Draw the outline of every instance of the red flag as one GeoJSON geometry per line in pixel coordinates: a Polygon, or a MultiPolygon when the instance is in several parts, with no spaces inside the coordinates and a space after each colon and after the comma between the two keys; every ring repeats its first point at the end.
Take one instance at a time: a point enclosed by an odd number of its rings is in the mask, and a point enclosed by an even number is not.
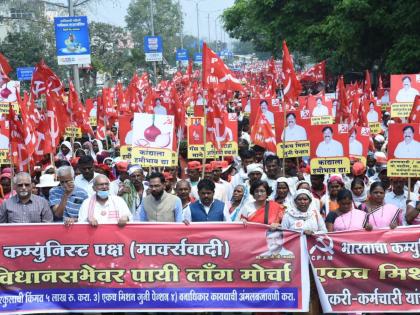
{"type": "Polygon", "coordinates": [[[371,99],[373,98],[371,84],[370,75],[368,70],[366,70],[365,76],[364,87],[363,92],[366,98],[370,100],[371,99]]]}
{"type": "Polygon", "coordinates": [[[10,81],[10,78],[8,77],[8,73],[12,70],[5,56],[0,53],[0,87],[9,81],[10,81]]]}
{"type": "Polygon", "coordinates": [[[123,86],[121,82],[118,82],[116,86],[117,104],[118,111],[121,113],[128,113],[130,110],[129,103],[126,98],[126,94],[125,94],[123,86]]]}
{"type": "Polygon", "coordinates": [[[339,123],[343,123],[349,120],[350,116],[350,111],[348,102],[346,89],[343,76],[340,76],[338,81],[337,84],[337,91],[339,103],[340,104],[338,110],[337,108],[336,122],[339,123]]]}
{"type": "Polygon", "coordinates": [[[215,89],[228,90],[239,91],[243,91],[244,89],[240,82],[234,75],[230,69],[226,66],[221,58],[209,48],[207,46],[205,42],[203,46],[202,79],[203,88],[208,89],[212,88],[215,89]]]}
{"type": "Polygon", "coordinates": [[[420,95],[416,95],[414,100],[411,112],[409,116],[408,121],[410,123],[420,123],[420,95]]]}
{"type": "Polygon", "coordinates": [[[42,59],[36,66],[32,77],[31,86],[31,94],[35,99],[39,98],[43,94],[47,94],[47,89],[57,97],[61,97],[63,93],[63,86],[58,76],[45,64],[42,59]]]}
{"type": "Polygon", "coordinates": [[[296,76],[293,65],[293,62],[288,50],[286,43],[286,41],[283,41],[283,55],[282,76],[281,80],[283,87],[283,91],[284,99],[285,103],[292,104],[297,100],[302,88],[300,83],[296,76]]]}
{"type": "Polygon", "coordinates": [[[130,110],[132,113],[137,112],[143,112],[143,109],[141,101],[141,95],[140,91],[138,87],[139,83],[139,79],[136,73],[135,73],[129,84],[127,88],[127,95],[126,95],[129,105],[130,110]]]}
{"type": "Polygon", "coordinates": [[[82,132],[87,133],[93,136],[94,134],[92,129],[89,123],[89,117],[87,113],[85,108],[80,101],[77,93],[71,80],[69,83],[69,94],[68,101],[69,105],[67,106],[71,109],[72,115],[72,121],[76,123],[76,127],[77,126],[81,128],[82,132]]]}
{"type": "Polygon", "coordinates": [[[322,62],[316,64],[302,74],[300,80],[303,81],[317,82],[326,81],[326,73],[325,75],[326,67],[326,61],[320,61],[322,62]]]}
{"type": "Polygon", "coordinates": [[[269,63],[268,67],[267,80],[267,90],[270,91],[271,96],[274,97],[276,96],[277,82],[277,75],[275,67],[275,62],[273,57],[271,57],[269,63]]]}
{"type": "Polygon", "coordinates": [[[254,125],[251,131],[251,140],[254,145],[258,145],[266,149],[267,151],[276,152],[276,142],[275,137],[272,126],[264,115],[258,106],[257,116],[254,125]]]}

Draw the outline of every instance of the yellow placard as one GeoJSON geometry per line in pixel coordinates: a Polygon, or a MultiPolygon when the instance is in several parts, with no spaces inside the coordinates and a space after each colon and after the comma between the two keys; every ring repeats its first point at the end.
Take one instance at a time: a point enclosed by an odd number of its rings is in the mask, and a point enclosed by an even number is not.
{"type": "Polygon", "coordinates": [[[170,167],[171,166],[178,166],[178,153],[174,152],[172,152],[172,158],[170,167]]]}
{"type": "Polygon", "coordinates": [[[97,126],[97,117],[89,117],[89,122],[92,127],[95,126],[97,126]]]}
{"type": "Polygon", "coordinates": [[[194,108],[191,106],[190,105],[187,109],[187,113],[189,116],[193,116],[194,112],[194,108]]]}
{"type": "Polygon", "coordinates": [[[0,114],[9,114],[10,103],[12,105],[14,110],[16,114],[18,114],[20,113],[20,109],[18,104],[17,102],[9,103],[0,102],[0,114]]]}
{"type": "Polygon", "coordinates": [[[409,115],[410,115],[413,103],[395,103],[391,105],[391,116],[392,118],[396,117],[403,118],[409,117],[409,115]]]}
{"type": "Polygon", "coordinates": [[[0,151],[0,165],[9,165],[10,163],[9,154],[9,150],[5,149],[1,150],[0,151]]]}
{"type": "Polygon", "coordinates": [[[173,165],[173,150],[139,147],[133,147],[131,153],[132,154],[131,161],[132,164],[141,165],[142,167],[146,167],[163,166],[167,167],[173,165]]]}
{"type": "MultiPolygon", "coordinates": [[[[224,144],[220,150],[215,148],[211,142],[208,142],[206,148],[206,158],[212,159],[215,158],[227,156],[236,156],[238,151],[238,146],[237,142],[234,141],[224,144]]],[[[204,159],[204,145],[188,145],[188,159],[204,159]]]]}
{"type": "Polygon", "coordinates": [[[387,162],[387,176],[392,177],[419,177],[420,175],[420,159],[392,159],[387,162]]]}
{"type": "Polygon", "coordinates": [[[120,147],[120,156],[123,160],[127,161],[131,161],[132,157],[131,155],[131,151],[132,147],[128,145],[125,145],[120,147]]]}
{"type": "Polygon", "coordinates": [[[389,104],[381,104],[381,111],[385,112],[386,111],[388,110],[389,104]]]}
{"type": "Polygon", "coordinates": [[[350,173],[350,161],[348,157],[338,157],[334,158],[314,158],[310,160],[310,168],[311,174],[316,175],[342,174],[350,173]]]}
{"type": "Polygon", "coordinates": [[[321,116],[317,117],[311,117],[311,125],[326,125],[333,124],[334,122],[334,118],[331,116],[321,116]]]}
{"type": "Polygon", "coordinates": [[[310,156],[310,141],[299,141],[295,142],[291,141],[292,142],[285,142],[283,147],[283,143],[278,143],[277,146],[277,155],[281,158],[295,157],[310,156]]]}
{"type": "Polygon", "coordinates": [[[369,129],[370,127],[371,134],[378,134],[382,131],[381,124],[378,122],[370,122],[369,125],[369,129]]]}
{"type": "MultiPolygon", "coordinates": [[[[215,158],[229,156],[236,156],[238,153],[238,145],[236,141],[232,141],[223,145],[220,150],[216,149],[211,142],[207,142],[206,149],[206,158],[212,159],[215,158]]],[[[204,159],[204,145],[188,145],[188,159],[204,159]]]]}
{"type": "Polygon", "coordinates": [[[80,138],[82,137],[82,133],[81,128],[75,127],[67,127],[65,130],[65,132],[64,137],[67,138],[67,137],[74,138],[80,138]]]}

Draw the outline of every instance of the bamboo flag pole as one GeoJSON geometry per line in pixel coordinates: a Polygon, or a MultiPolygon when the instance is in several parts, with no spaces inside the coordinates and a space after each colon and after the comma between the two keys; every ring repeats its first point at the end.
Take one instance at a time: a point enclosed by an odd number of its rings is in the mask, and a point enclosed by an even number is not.
{"type": "Polygon", "coordinates": [[[204,177],[205,171],[205,167],[207,155],[206,145],[207,141],[207,101],[206,104],[204,106],[204,116],[203,120],[204,128],[203,140],[204,144],[204,149],[202,163],[202,180],[204,177]]]}

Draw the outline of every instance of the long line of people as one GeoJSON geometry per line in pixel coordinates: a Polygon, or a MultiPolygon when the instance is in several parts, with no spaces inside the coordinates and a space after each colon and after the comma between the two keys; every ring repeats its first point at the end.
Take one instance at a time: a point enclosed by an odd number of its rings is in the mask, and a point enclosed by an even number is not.
{"type": "Polygon", "coordinates": [[[312,175],[302,159],[294,158],[281,159],[257,147],[249,149],[246,143],[240,148],[239,157],[230,161],[213,161],[203,166],[199,161],[183,160],[185,168],[175,167],[163,169],[143,168],[112,156],[99,145],[100,141],[93,141],[89,145],[64,141],[53,165],[45,165],[41,173],[19,173],[14,175],[10,168],[4,168],[0,175],[1,192],[0,223],[28,223],[61,221],[68,225],[78,222],[87,222],[94,226],[104,223],[115,223],[123,226],[128,222],[201,222],[205,221],[250,222],[266,224],[274,228],[281,228],[301,231],[307,234],[358,229],[368,230],[387,227],[394,228],[399,225],[420,224],[419,181],[412,180],[410,187],[406,178],[387,178],[386,167],[379,155],[368,155],[367,166],[359,162],[353,163],[350,175],[312,175]],[[80,157],[73,154],[81,150],[80,157]],[[204,166],[204,178],[200,176],[204,166]]]}

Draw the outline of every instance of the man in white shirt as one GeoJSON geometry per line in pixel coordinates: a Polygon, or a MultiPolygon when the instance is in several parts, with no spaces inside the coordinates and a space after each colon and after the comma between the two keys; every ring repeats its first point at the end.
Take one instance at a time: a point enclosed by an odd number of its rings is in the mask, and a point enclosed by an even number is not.
{"type": "Polygon", "coordinates": [[[268,109],[268,105],[267,101],[263,100],[260,103],[261,110],[264,115],[270,124],[270,125],[274,125],[274,114],[268,109]]]}
{"type": "Polygon", "coordinates": [[[316,150],[316,156],[319,157],[334,157],[343,156],[344,154],[343,147],[341,143],[333,139],[333,131],[331,127],[328,126],[323,128],[322,133],[323,133],[324,141],[320,142],[316,150]]]}
{"type": "Polygon", "coordinates": [[[282,136],[282,140],[289,141],[303,141],[307,140],[307,134],[305,128],[296,124],[296,115],[293,113],[288,113],[286,117],[287,126],[284,130],[282,136]]]}
{"type": "Polygon", "coordinates": [[[408,76],[404,76],[402,79],[403,86],[398,92],[396,96],[396,101],[399,102],[405,102],[412,103],[414,100],[416,95],[419,95],[419,91],[411,87],[411,78],[408,76]]]}
{"type": "Polygon", "coordinates": [[[155,102],[154,113],[157,115],[167,115],[167,111],[165,107],[161,105],[161,100],[158,98],[156,98],[155,102]]]}
{"type": "Polygon", "coordinates": [[[292,259],[295,257],[293,253],[284,247],[283,232],[279,230],[271,231],[271,230],[267,232],[266,238],[268,250],[257,257],[257,259],[273,259],[288,258],[292,259]]]}
{"type": "Polygon", "coordinates": [[[316,105],[313,110],[312,113],[312,117],[325,116],[329,116],[328,107],[322,104],[322,99],[321,97],[317,97],[316,100],[316,105]]]}
{"type": "Polygon", "coordinates": [[[109,223],[116,223],[121,227],[125,226],[127,222],[132,221],[132,215],[124,200],[117,196],[113,196],[109,194],[109,179],[104,175],[100,174],[94,178],[93,188],[96,193],[84,201],[79,211],[78,222],[88,222],[91,226],[95,227],[100,224],[109,223]]]}
{"type": "Polygon", "coordinates": [[[369,105],[369,110],[367,114],[367,121],[370,122],[378,122],[379,120],[379,116],[377,112],[375,110],[375,106],[373,102],[370,102],[369,105]]]}
{"type": "Polygon", "coordinates": [[[361,156],[363,155],[363,147],[362,143],[357,140],[356,137],[357,132],[356,129],[354,129],[349,138],[349,153],[350,155],[361,156]]]}
{"type": "Polygon", "coordinates": [[[396,158],[407,158],[420,159],[420,142],[414,140],[414,128],[409,125],[403,128],[403,134],[404,140],[398,144],[394,152],[395,159],[396,158]]]}
{"type": "Polygon", "coordinates": [[[89,197],[95,194],[95,192],[93,188],[94,178],[99,174],[94,172],[94,168],[93,164],[94,164],[93,158],[89,155],[88,155],[80,157],[77,166],[81,173],[81,174],[75,177],[75,185],[80,188],[84,190],[88,193],[89,197]]]}
{"type": "Polygon", "coordinates": [[[403,178],[393,177],[395,178],[391,178],[391,186],[392,190],[387,192],[386,191],[384,202],[384,204],[392,204],[401,209],[402,209],[403,213],[404,223],[406,223],[405,220],[405,215],[407,207],[407,202],[408,192],[404,189],[406,182],[403,178]]]}

